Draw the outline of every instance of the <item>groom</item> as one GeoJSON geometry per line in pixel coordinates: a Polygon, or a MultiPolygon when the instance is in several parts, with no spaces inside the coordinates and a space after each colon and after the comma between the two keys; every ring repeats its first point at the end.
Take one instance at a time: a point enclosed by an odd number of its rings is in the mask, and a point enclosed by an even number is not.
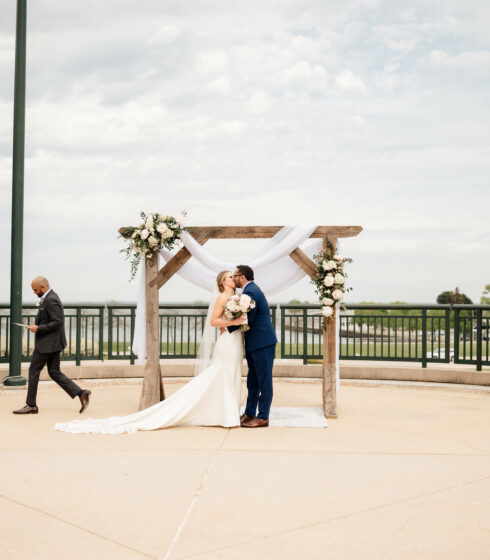
{"type": "MultiPolygon", "coordinates": [[[[234,274],[235,287],[242,289],[243,293],[251,297],[256,303],[255,308],[248,313],[248,324],[251,328],[244,333],[246,358],[248,365],[247,386],[248,394],[245,412],[240,419],[242,427],[250,428],[267,427],[269,423],[269,413],[273,395],[272,372],[277,340],[274,328],[271,321],[270,310],[266,299],[262,291],[254,282],[254,272],[248,265],[238,265],[234,274]]],[[[231,333],[239,327],[229,327],[231,333]]]]}

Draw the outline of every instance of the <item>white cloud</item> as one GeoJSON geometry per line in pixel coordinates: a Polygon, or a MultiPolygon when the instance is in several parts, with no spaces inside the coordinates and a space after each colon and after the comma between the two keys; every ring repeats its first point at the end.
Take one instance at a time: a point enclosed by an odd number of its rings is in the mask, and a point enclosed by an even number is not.
{"type": "Polygon", "coordinates": [[[226,52],[222,50],[206,50],[200,51],[196,54],[196,69],[199,73],[206,74],[213,74],[225,70],[228,64],[228,56],[226,52]]]}
{"type": "Polygon", "coordinates": [[[208,84],[208,88],[212,91],[221,94],[226,94],[230,92],[232,88],[230,77],[222,75],[213,80],[208,84]]]}
{"type": "Polygon", "coordinates": [[[152,35],[149,40],[150,44],[155,45],[166,45],[174,42],[181,34],[181,30],[178,26],[169,24],[165,24],[159,28],[157,32],[152,35]]]}
{"type": "Polygon", "coordinates": [[[355,74],[349,70],[344,70],[336,77],[335,82],[339,89],[346,92],[357,92],[364,93],[367,89],[361,77],[355,74]]]}

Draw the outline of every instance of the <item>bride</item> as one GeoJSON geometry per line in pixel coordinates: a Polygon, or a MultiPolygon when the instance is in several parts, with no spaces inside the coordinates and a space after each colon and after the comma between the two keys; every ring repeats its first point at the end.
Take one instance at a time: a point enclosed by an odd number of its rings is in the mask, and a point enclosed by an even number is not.
{"type": "Polygon", "coordinates": [[[131,433],[141,430],[152,430],[174,426],[215,426],[232,427],[240,425],[240,416],[241,371],[244,349],[241,329],[236,330],[231,334],[226,327],[243,325],[246,321],[246,314],[234,320],[227,320],[223,315],[224,306],[234,293],[235,285],[233,274],[227,270],[217,275],[217,288],[220,294],[210,307],[201,344],[199,363],[207,365],[206,359],[201,349],[206,346],[206,352],[211,352],[211,342],[215,337],[215,331],[208,326],[219,328],[221,333],[215,345],[208,367],[197,369],[198,375],[179,390],[165,400],[139,412],[127,416],[98,419],[77,420],[66,423],[57,423],[54,429],[74,433],[89,433],[112,434],[131,433]]]}

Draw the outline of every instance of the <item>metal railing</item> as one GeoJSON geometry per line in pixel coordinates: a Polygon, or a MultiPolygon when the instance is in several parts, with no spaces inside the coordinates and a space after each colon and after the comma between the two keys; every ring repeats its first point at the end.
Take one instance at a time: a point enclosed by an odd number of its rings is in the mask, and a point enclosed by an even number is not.
{"type": "Polygon", "coordinates": [[[483,305],[477,306],[460,304],[454,306],[454,363],[461,363],[476,364],[477,371],[481,371],[483,365],[490,365],[489,355],[490,349],[490,305],[483,305]]]}
{"type": "MultiPolygon", "coordinates": [[[[339,357],[343,360],[375,360],[420,362],[423,368],[429,363],[443,363],[474,364],[479,372],[483,365],[489,365],[490,306],[457,305],[452,308],[448,305],[394,305],[348,305],[339,315],[339,357]]],[[[67,344],[61,359],[74,361],[77,365],[86,360],[128,360],[132,364],[136,361],[131,349],[135,326],[136,305],[66,304],[65,309],[65,328],[67,344]]],[[[284,359],[319,360],[323,358],[323,343],[321,305],[271,305],[271,319],[280,340],[276,356],[284,359]]],[[[160,309],[159,332],[160,340],[160,355],[161,359],[196,358],[207,310],[207,305],[173,304],[161,304],[160,309]]],[[[10,317],[8,305],[0,305],[0,362],[8,363],[10,317]]],[[[27,331],[24,336],[23,361],[28,361],[32,355],[34,335],[27,331]]],[[[23,321],[33,325],[37,308],[28,304],[23,311],[23,321]]]]}
{"type": "MultiPolygon", "coordinates": [[[[449,362],[451,358],[450,347],[450,315],[451,309],[449,305],[347,305],[345,310],[339,314],[339,358],[345,360],[372,360],[421,362],[422,367],[426,367],[428,362],[449,362]]],[[[281,310],[281,357],[286,358],[301,358],[305,364],[310,359],[321,359],[323,355],[323,343],[321,305],[282,305],[281,310]]]]}
{"type": "MultiPolygon", "coordinates": [[[[208,305],[176,304],[161,304],[159,317],[160,359],[190,358],[196,358],[208,309],[208,305]]],[[[107,356],[109,360],[120,359],[129,359],[131,364],[136,360],[131,348],[131,342],[134,334],[136,305],[110,305],[108,309],[108,349],[107,356]]],[[[276,308],[271,306],[271,319],[274,326],[276,322],[276,308]]]]}
{"type": "MultiPolygon", "coordinates": [[[[65,333],[67,341],[67,345],[61,355],[62,360],[74,361],[79,366],[82,360],[104,360],[104,316],[105,304],[70,304],[65,306],[65,333]]],[[[9,305],[0,305],[0,363],[7,363],[9,359],[9,338],[10,326],[9,305]]],[[[34,347],[34,334],[26,329],[23,340],[23,346],[22,361],[30,361],[34,347]]],[[[38,307],[34,305],[23,305],[22,323],[34,325],[38,307]]]]}

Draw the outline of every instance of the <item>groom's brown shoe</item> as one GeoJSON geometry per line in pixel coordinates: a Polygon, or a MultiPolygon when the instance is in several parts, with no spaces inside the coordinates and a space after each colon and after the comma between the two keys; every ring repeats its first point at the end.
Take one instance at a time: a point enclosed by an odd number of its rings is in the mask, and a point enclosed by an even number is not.
{"type": "Polygon", "coordinates": [[[87,407],[89,403],[89,400],[91,392],[90,390],[83,390],[80,396],[81,408],[79,412],[82,413],[87,407]]]}
{"type": "Polygon", "coordinates": [[[253,428],[268,427],[269,425],[269,421],[267,420],[262,419],[258,418],[254,418],[247,422],[242,423],[241,426],[247,428],[253,428]]]}
{"type": "Polygon", "coordinates": [[[248,416],[247,414],[242,414],[240,418],[240,424],[251,421],[253,418],[248,416]]]}
{"type": "Polygon", "coordinates": [[[38,412],[38,407],[36,406],[33,407],[26,404],[24,407],[18,410],[13,411],[14,414],[37,414],[38,412]]]}

